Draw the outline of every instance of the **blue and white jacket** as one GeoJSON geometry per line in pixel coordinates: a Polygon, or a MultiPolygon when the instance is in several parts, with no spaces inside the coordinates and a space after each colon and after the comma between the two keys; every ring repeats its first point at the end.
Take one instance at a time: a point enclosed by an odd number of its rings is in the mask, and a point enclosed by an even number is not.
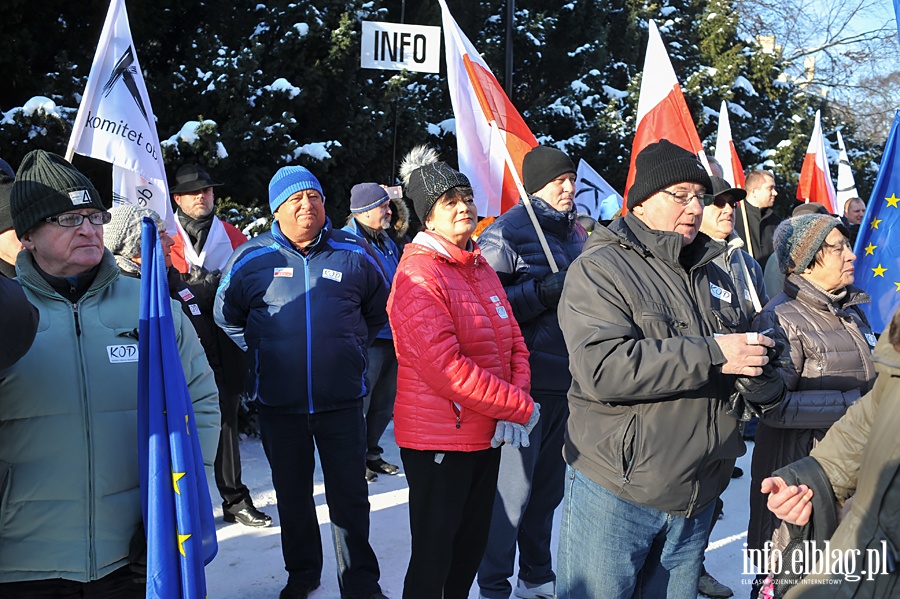
{"type": "Polygon", "coordinates": [[[241,347],[248,352],[255,381],[253,394],[264,406],[294,413],[313,413],[358,406],[366,392],[367,349],[387,321],[386,306],[388,287],[381,268],[371,249],[356,236],[333,228],[327,218],[325,227],[309,252],[305,255],[296,250],[274,221],[272,229],[237,248],[225,267],[215,302],[214,313],[216,323],[241,347]]]}

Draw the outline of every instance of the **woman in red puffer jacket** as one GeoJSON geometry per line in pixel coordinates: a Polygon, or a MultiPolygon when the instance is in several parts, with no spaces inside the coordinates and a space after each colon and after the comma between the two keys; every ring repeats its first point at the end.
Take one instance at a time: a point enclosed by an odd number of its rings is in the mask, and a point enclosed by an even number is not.
{"type": "Polygon", "coordinates": [[[404,585],[404,599],[466,598],[485,549],[497,479],[500,443],[528,444],[528,434],[540,415],[528,392],[530,376],[528,352],[499,279],[471,238],[477,218],[468,178],[439,161],[433,151],[417,148],[406,158],[401,168],[407,191],[426,230],[406,246],[393,282],[388,308],[398,362],[398,381],[394,412],[394,430],[408,480],[412,553],[404,585]]]}

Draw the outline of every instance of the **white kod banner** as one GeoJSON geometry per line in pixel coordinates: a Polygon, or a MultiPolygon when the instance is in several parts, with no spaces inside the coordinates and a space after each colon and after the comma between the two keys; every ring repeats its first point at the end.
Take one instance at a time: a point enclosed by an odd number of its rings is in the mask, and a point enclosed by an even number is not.
{"type": "Polygon", "coordinates": [[[441,42],[441,27],[362,21],[361,55],[361,68],[370,68],[388,70],[406,70],[420,72],[439,73],[441,42]]]}

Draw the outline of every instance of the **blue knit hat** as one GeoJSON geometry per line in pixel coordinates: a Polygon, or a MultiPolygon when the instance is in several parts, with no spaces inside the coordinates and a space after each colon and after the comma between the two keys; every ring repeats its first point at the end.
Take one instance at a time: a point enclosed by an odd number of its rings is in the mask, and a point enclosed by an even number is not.
{"type": "Polygon", "coordinates": [[[301,166],[287,166],[278,170],[269,183],[269,199],[270,209],[273,214],[293,194],[303,190],[314,189],[321,195],[324,201],[325,197],[320,182],[309,170],[301,166]]]}
{"type": "Polygon", "coordinates": [[[361,213],[372,209],[390,200],[387,190],[375,183],[361,183],[353,186],[351,190],[350,201],[350,209],[351,213],[361,213]]]}

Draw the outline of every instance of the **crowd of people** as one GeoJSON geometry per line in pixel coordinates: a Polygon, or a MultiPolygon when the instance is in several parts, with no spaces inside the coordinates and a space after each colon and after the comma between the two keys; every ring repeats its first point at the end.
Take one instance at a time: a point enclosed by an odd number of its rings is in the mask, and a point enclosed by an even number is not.
{"type": "MultiPolygon", "coordinates": [[[[900,362],[900,315],[878,341],[859,306],[870,298],[853,284],[852,229],[864,211],[850,199],[843,220],[800,206],[784,221],[771,209],[778,192],[771,172],[751,171],[742,190],[722,178],[720,167],[664,139],[639,152],[623,215],[604,225],[575,214],[576,170],[570,157],[554,147],[536,146],[523,159],[521,201],[474,235],[479,222],[471,180],[422,145],[401,162],[402,194],[372,181],[354,185],[343,229],[325,215],[325,187],[307,167],[289,165],[276,171],[267,188],[272,227],[252,240],[215,215],[215,181],[201,165],[183,164],[170,191],[176,208],[173,231],[154,211],[126,204],[106,209],[93,183],[63,158],[39,149],[26,155],[16,173],[0,160],[0,570],[0,597],[143,597],[139,559],[143,539],[137,461],[137,360],[115,360],[108,348],[137,343],[142,218],[155,221],[166,262],[178,344],[207,470],[221,497],[224,521],[257,528],[272,525],[241,480],[238,417],[242,396],[257,402],[260,435],[275,489],[286,582],[279,599],[306,599],[321,583],[324,550],[312,491],[316,455],[322,468],[341,598],[383,599],[378,559],[370,543],[368,481],[404,472],[409,488],[410,556],[403,599],[463,599],[475,583],[482,599],[691,598],[732,596],[703,565],[704,552],[747,438],[754,438],[748,549],[790,548],[801,540],[832,540],[844,549],[889,545],[892,567],[866,589],[868,596],[893,597],[900,593],[897,414],[891,395],[900,362]],[[381,439],[392,418],[402,464],[386,462],[381,439]],[[554,511],[563,504],[556,565],[551,552],[554,511]],[[424,228],[407,235],[409,213],[404,194],[424,228]],[[782,277],[770,288],[769,267],[782,277]]],[[[793,585],[778,575],[780,563],[759,561],[751,596],[830,597],[849,589],[817,573],[814,584],[793,585]]]]}

